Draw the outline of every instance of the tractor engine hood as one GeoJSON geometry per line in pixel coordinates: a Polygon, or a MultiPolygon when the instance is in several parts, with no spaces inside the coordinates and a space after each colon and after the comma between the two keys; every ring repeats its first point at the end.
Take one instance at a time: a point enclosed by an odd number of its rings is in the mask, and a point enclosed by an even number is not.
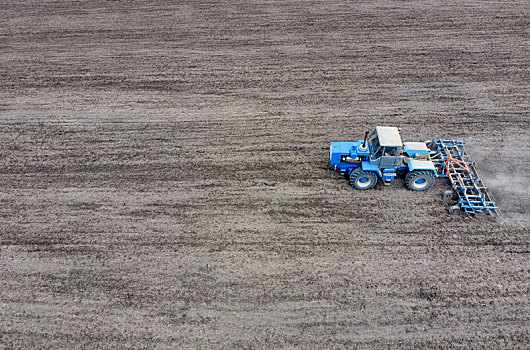
{"type": "Polygon", "coordinates": [[[330,160],[332,167],[339,164],[344,157],[348,157],[352,160],[356,160],[359,156],[369,156],[370,152],[368,146],[366,149],[362,149],[363,139],[356,142],[330,142],[330,160]]]}

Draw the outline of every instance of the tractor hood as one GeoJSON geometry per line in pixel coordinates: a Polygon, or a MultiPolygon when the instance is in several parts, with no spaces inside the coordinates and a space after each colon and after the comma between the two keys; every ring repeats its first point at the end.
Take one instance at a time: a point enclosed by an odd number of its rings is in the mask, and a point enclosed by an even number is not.
{"type": "Polygon", "coordinates": [[[367,146],[364,150],[360,148],[362,148],[363,140],[360,140],[356,142],[330,142],[330,161],[332,167],[339,164],[346,156],[354,160],[361,156],[369,156],[369,150],[367,146]]]}

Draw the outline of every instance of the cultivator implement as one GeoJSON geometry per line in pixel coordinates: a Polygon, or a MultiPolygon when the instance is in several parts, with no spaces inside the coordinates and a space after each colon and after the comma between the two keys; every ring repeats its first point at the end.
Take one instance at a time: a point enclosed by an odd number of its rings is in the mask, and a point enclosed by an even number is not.
{"type": "Polygon", "coordinates": [[[430,157],[436,169],[436,177],[443,177],[448,178],[454,191],[458,197],[459,204],[450,208],[451,211],[462,209],[467,214],[475,214],[478,212],[483,212],[492,215],[500,216],[500,212],[496,203],[492,195],[484,184],[478,173],[475,164],[472,159],[467,153],[465,149],[465,142],[461,141],[437,139],[433,139],[431,146],[432,151],[430,157]]]}

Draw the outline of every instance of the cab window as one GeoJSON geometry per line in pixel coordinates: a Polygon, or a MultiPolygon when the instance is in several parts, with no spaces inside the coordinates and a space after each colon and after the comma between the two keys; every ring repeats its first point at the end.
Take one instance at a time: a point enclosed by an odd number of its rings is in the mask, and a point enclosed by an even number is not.
{"type": "Polygon", "coordinates": [[[396,156],[397,150],[397,148],[395,147],[385,147],[384,154],[386,156],[392,156],[392,157],[396,156]]]}
{"type": "Polygon", "coordinates": [[[377,137],[377,134],[373,133],[370,138],[369,141],[369,146],[372,154],[375,154],[375,152],[380,146],[379,141],[377,137]]]}
{"type": "Polygon", "coordinates": [[[376,159],[381,157],[382,156],[384,147],[379,147],[375,153],[373,157],[373,159],[376,159]]]}

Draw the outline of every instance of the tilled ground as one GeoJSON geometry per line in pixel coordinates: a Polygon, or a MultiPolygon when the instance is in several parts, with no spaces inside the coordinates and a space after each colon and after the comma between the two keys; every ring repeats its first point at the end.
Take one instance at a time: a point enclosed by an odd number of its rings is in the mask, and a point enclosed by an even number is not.
{"type": "Polygon", "coordinates": [[[7,348],[481,348],[523,348],[530,342],[529,195],[528,99],[529,93],[528,2],[345,2],[183,1],[176,4],[158,2],[4,2],[0,2],[0,172],[0,347],[7,348]],[[503,218],[450,216],[440,194],[448,186],[442,179],[427,193],[406,191],[402,180],[364,192],[353,191],[345,179],[328,169],[329,141],[357,139],[376,125],[400,126],[405,142],[447,137],[466,140],[503,210],[503,218]]]}

